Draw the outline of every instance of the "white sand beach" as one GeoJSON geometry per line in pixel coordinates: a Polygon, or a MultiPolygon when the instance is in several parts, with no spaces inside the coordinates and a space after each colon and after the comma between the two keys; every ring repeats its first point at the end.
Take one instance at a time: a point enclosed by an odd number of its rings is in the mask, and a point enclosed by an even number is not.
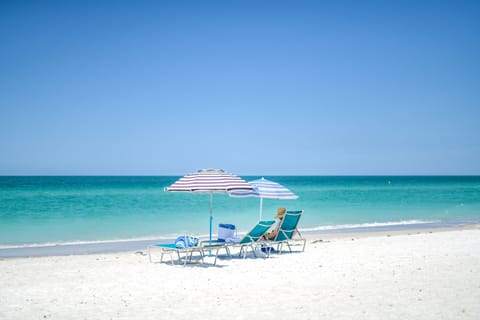
{"type": "Polygon", "coordinates": [[[465,230],[431,231],[411,231],[398,234],[375,233],[355,235],[310,235],[305,252],[276,255],[268,259],[244,259],[221,260],[216,267],[192,265],[185,267],[148,262],[148,256],[135,252],[106,254],[6,259],[0,260],[0,319],[250,319],[478,319],[480,312],[480,229],[476,227],[465,230]]]}

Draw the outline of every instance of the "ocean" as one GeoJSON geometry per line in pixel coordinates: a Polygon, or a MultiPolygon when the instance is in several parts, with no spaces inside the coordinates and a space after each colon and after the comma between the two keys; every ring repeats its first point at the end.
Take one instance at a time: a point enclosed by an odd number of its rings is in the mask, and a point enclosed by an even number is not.
{"type": "MultiPolygon", "coordinates": [[[[210,200],[209,195],[165,192],[164,188],[180,178],[174,176],[4,176],[0,180],[0,249],[69,244],[85,244],[171,238],[183,234],[207,236],[209,232],[209,220],[210,200]]],[[[445,226],[476,223],[480,223],[480,176],[265,176],[270,180],[281,183],[299,196],[297,200],[263,199],[263,219],[272,219],[278,207],[285,207],[289,210],[304,210],[300,228],[300,232],[338,232],[349,230],[391,229],[424,226],[445,226]]],[[[235,224],[240,233],[246,231],[258,220],[260,199],[256,198],[234,198],[224,194],[213,194],[213,230],[215,234],[219,223],[235,224]]],[[[241,176],[248,181],[260,178],[260,176],[241,176]]]]}

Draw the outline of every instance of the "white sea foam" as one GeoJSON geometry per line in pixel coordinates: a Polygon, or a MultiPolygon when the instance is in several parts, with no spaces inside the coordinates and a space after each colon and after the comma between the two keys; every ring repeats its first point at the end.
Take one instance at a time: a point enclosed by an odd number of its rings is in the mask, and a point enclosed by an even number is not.
{"type": "Polygon", "coordinates": [[[385,222],[377,222],[354,224],[333,225],[325,226],[319,226],[311,228],[301,228],[298,230],[305,232],[325,231],[332,230],[352,229],[365,228],[389,227],[399,226],[418,225],[437,223],[441,221],[434,221],[412,220],[405,220],[407,221],[385,222]]]}
{"type": "Polygon", "coordinates": [[[122,239],[99,240],[91,241],[76,241],[54,242],[38,243],[15,245],[0,245],[0,249],[30,248],[43,247],[47,247],[77,245],[92,245],[99,244],[120,243],[124,242],[147,241],[153,241],[170,240],[175,238],[175,236],[148,236],[150,237],[145,237],[122,239]]]}
{"type": "MultiPolygon", "coordinates": [[[[119,243],[149,241],[157,242],[167,241],[171,241],[175,239],[179,234],[172,234],[170,235],[156,235],[141,237],[121,239],[92,240],[92,241],[81,240],[75,241],[60,241],[56,242],[34,243],[29,244],[7,245],[0,245],[0,249],[32,248],[44,247],[67,246],[73,246],[106,244],[119,243]]],[[[194,235],[204,239],[210,236],[207,234],[203,234],[199,235],[194,235]]],[[[212,238],[215,237],[216,239],[216,234],[212,234],[212,238]]],[[[238,233],[241,234],[241,232],[238,233]]]]}

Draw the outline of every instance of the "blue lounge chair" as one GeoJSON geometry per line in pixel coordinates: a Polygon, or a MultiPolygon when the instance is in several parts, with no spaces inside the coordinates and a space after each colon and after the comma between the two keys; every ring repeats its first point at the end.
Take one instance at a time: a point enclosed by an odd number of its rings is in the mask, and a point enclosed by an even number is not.
{"type": "Polygon", "coordinates": [[[187,262],[192,262],[192,257],[194,252],[198,252],[200,256],[202,263],[204,263],[204,258],[203,260],[204,254],[203,247],[198,245],[188,246],[188,244],[184,247],[178,247],[176,243],[170,243],[168,244],[156,244],[150,245],[148,249],[149,261],[153,262],[151,250],[156,249],[160,251],[161,257],[159,262],[162,263],[163,261],[163,257],[166,253],[170,256],[170,260],[173,266],[175,263],[175,261],[182,262],[182,258],[181,254],[184,254],[183,261],[183,265],[186,266],[187,262]],[[177,259],[174,258],[175,254],[177,257],[177,259]]]}
{"type": "MultiPolygon", "coordinates": [[[[303,244],[301,252],[305,250],[306,240],[302,238],[300,233],[298,230],[298,226],[300,219],[303,214],[303,210],[300,211],[287,211],[284,216],[282,220],[280,225],[279,230],[276,236],[273,240],[265,241],[266,245],[271,246],[276,244],[278,253],[281,254],[283,248],[283,244],[286,244],[288,247],[290,252],[292,251],[291,244],[293,242],[300,242],[303,244]],[[294,238],[295,234],[299,236],[299,238],[294,238]]],[[[270,250],[267,250],[267,256],[270,252],[270,250]]]]}
{"type": "Polygon", "coordinates": [[[220,250],[224,249],[229,257],[231,257],[230,248],[235,247],[240,247],[240,251],[239,256],[243,255],[244,259],[245,258],[249,247],[256,258],[255,249],[256,244],[257,246],[257,241],[271,228],[275,221],[271,221],[259,221],[238,243],[232,242],[231,243],[225,242],[223,243],[217,242],[210,244],[208,240],[201,244],[204,249],[215,250],[215,258],[214,265],[216,265],[218,254],[220,250]]]}

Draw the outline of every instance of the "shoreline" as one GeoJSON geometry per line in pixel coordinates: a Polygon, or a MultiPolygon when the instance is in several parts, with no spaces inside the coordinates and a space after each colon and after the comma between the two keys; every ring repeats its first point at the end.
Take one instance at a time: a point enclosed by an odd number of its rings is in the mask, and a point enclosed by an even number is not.
{"type": "MultiPolygon", "coordinates": [[[[39,257],[46,257],[118,253],[146,250],[149,245],[157,243],[169,243],[173,242],[175,238],[170,238],[164,237],[155,239],[104,241],[88,243],[58,244],[31,246],[7,248],[0,248],[0,260],[7,259],[39,257]]],[[[317,238],[334,239],[339,239],[352,237],[357,238],[363,237],[399,235],[408,235],[416,233],[427,233],[448,231],[480,229],[480,224],[476,223],[425,223],[401,225],[393,225],[363,228],[363,227],[307,231],[301,232],[302,236],[307,240],[322,240],[317,238]]],[[[202,241],[207,238],[201,237],[202,241]]]]}

